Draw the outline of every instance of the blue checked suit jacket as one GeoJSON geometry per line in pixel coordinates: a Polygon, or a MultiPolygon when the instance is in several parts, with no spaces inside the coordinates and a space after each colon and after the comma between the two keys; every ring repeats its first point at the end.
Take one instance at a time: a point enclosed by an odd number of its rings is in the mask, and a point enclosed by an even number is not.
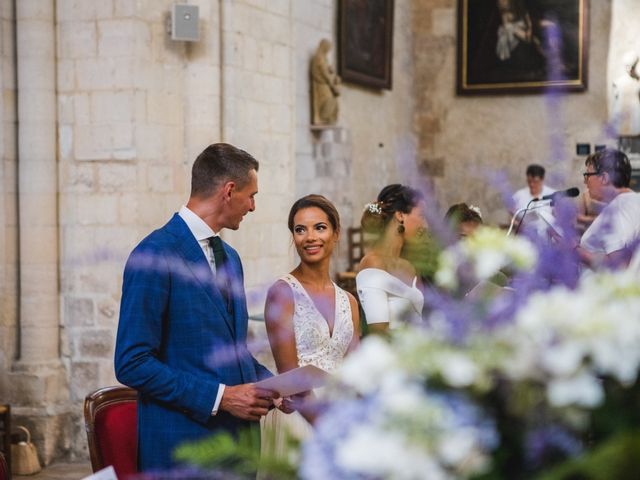
{"type": "Polygon", "coordinates": [[[138,390],[138,460],[141,471],[168,469],[175,465],[171,455],[176,446],[224,430],[234,433],[241,427],[251,424],[221,411],[215,416],[211,416],[219,384],[234,385],[251,382],[271,376],[270,372],[253,358],[246,346],[248,318],[241,261],[236,251],[225,243],[227,275],[233,282],[232,315],[228,310],[201,247],[179,215],[175,214],[165,226],[151,233],[132,252],[125,266],[120,314],[115,353],[116,378],[122,383],[138,390]]]}

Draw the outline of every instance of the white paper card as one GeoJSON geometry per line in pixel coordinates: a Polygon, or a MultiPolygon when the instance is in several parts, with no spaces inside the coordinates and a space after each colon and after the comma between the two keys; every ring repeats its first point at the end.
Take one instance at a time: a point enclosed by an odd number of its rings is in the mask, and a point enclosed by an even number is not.
{"type": "Polygon", "coordinates": [[[306,365],[269,378],[255,383],[257,387],[275,391],[284,397],[308,391],[323,386],[326,382],[329,376],[327,372],[319,368],[312,365],[306,365]]]}
{"type": "Polygon", "coordinates": [[[82,480],[118,480],[113,466],[109,466],[96,472],[88,476],[83,478],[82,480]]]}

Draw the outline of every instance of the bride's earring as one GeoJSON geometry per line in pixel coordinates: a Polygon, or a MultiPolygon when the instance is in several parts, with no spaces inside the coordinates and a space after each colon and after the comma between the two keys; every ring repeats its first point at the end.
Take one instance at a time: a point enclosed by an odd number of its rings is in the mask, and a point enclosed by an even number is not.
{"type": "Polygon", "coordinates": [[[400,220],[398,225],[397,230],[399,234],[403,234],[405,232],[405,228],[403,220],[400,220]]]}

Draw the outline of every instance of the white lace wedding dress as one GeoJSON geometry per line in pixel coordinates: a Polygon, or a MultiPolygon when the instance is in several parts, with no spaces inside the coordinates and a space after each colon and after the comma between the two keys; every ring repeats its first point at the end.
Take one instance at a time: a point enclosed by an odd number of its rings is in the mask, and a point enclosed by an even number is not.
{"type": "MultiPolygon", "coordinates": [[[[298,366],[313,365],[329,372],[336,370],[341,364],[354,335],[354,330],[351,307],[347,293],[334,284],[335,296],[335,313],[333,331],[330,332],[327,321],[318,310],[313,301],[302,285],[294,276],[287,274],[279,279],[286,282],[292,290],[294,298],[294,306],[293,323],[298,362],[298,366]]],[[[274,408],[261,420],[262,434],[262,455],[275,457],[287,455],[287,436],[302,441],[312,433],[312,426],[297,412],[286,414],[274,408]]]]}

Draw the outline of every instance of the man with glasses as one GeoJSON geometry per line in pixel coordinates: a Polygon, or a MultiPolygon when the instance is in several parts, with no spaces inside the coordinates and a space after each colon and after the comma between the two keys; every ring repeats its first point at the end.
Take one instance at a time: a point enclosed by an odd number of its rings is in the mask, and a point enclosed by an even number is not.
{"type": "Polygon", "coordinates": [[[631,166],[628,158],[623,152],[612,149],[605,149],[588,156],[585,162],[586,170],[583,174],[584,181],[592,199],[603,202],[606,206],[583,235],[577,250],[582,262],[595,269],[601,266],[628,266],[634,251],[640,242],[640,195],[629,188],[631,176],[631,166]]]}

